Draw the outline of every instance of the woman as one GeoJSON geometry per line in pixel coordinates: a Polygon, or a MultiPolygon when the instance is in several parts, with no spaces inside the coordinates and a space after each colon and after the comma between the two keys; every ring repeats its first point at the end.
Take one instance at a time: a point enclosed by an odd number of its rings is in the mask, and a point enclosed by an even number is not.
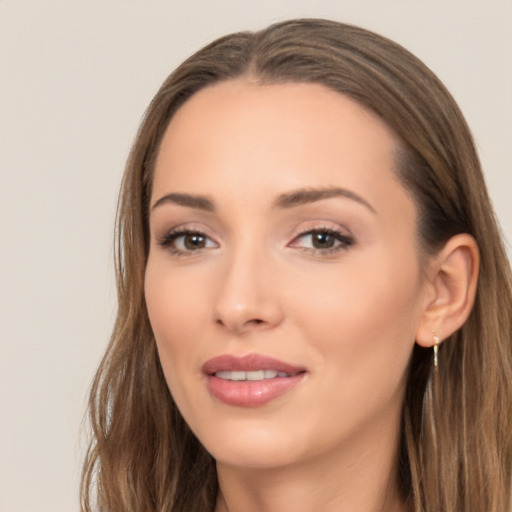
{"type": "Polygon", "coordinates": [[[297,20],[277,24],[261,32],[235,34],[217,40],[187,60],[167,79],[150,105],[131,152],[121,190],[118,217],[118,315],[112,339],[91,391],[90,411],[94,436],[84,468],[82,510],[124,511],[216,511],[319,510],[472,512],[511,510],[511,274],[468,127],[450,94],[425,66],[397,44],[359,28],[321,20],[297,20]]]}

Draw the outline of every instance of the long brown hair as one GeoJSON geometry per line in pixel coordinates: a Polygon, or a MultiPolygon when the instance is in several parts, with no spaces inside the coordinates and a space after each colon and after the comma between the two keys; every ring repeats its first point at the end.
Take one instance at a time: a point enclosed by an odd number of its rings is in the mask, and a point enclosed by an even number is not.
{"type": "Polygon", "coordinates": [[[176,110],[198,90],[217,82],[247,75],[261,83],[316,82],[349,96],[379,115],[395,132],[401,141],[396,171],[404,186],[411,191],[420,213],[418,231],[424,254],[433,253],[456,233],[470,233],[480,248],[481,268],[475,305],[465,325],[440,347],[440,367],[434,376],[431,353],[416,346],[412,355],[402,418],[402,433],[399,454],[400,484],[411,512],[503,512],[511,510],[512,444],[512,277],[470,131],[452,96],[424,64],[393,41],[356,27],[325,20],[293,20],[274,25],[262,31],[237,33],[218,39],[185,61],[164,83],[148,108],[132,148],[122,183],[118,208],[116,263],[118,291],[118,313],[111,341],[95,378],[90,395],[90,418],[93,436],[84,465],[82,484],[82,511],[87,512],[212,511],[218,489],[214,461],[190,431],[173,402],[163,376],[145,306],[143,285],[149,240],[147,215],[154,163],[164,131],[176,110]]]}

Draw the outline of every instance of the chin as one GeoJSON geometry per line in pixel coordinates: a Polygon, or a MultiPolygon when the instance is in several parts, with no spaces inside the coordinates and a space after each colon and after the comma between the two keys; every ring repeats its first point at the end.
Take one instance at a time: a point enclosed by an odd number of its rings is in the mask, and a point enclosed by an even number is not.
{"type": "Polygon", "coordinates": [[[218,464],[235,467],[250,469],[275,469],[291,465],[296,461],[290,452],[286,454],[281,453],[276,447],[249,447],[245,446],[238,449],[235,447],[229,447],[228,449],[220,450],[216,453],[210,452],[218,464]]]}
{"type": "Polygon", "coordinates": [[[238,427],[227,429],[224,433],[210,430],[207,435],[199,438],[208,452],[213,456],[217,463],[233,466],[257,469],[267,468],[269,469],[289,465],[299,458],[297,447],[303,444],[295,437],[289,437],[290,429],[283,429],[259,427],[238,427]],[[288,435],[284,435],[287,431],[288,435]]]}

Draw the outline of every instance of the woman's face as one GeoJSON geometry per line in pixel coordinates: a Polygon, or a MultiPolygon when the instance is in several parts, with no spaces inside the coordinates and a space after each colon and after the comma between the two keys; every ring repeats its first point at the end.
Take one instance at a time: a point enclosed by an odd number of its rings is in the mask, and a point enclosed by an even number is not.
{"type": "Polygon", "coordinates": [[[336,456],[347,458],[349,452],[395,450],[409,358],[424,307],[426,286],[419,264],[415,204],[394,174],[394,136],[382,121],[349,98],[316,84],[286,84],[262,86],[241,79],[209,87],[195,94],[175,115],[165,133],[156,164],[150,208],[151,245],[146,273],[145,290],[148,310],[167,384],[183,416],[205,447],[220,463],[249,467],[276,467],[336,456]]]}

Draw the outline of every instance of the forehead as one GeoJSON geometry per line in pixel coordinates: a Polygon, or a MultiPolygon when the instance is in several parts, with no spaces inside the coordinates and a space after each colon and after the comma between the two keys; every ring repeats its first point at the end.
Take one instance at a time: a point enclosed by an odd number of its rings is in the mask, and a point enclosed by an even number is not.
{"type": "Polygon", "coordinates": [[[211,178],[215,165],[222,165],[224,171],[229,168],[239,173],[281,173],[292,164],[298,174],[303,169],[321,176],[321,168],[329,160],[339,170],[365,165],[375,167],[375,172],[394,167],[396,137],[382,120],[355,101],[322,85],[309,83],[290,83],[262,85],[241,78],[210,86],[193,95],[174,115],[164,135],[156,163],[156,173],[154,185],[158,185],[160,175],[172,172],[175,178],[182,177],[185,164],[190,177],[207,172],[211,178]]]}
{"type": "Polygon", "coordinates": [[[230,121],[233,129],[244,127],[245,134],[252,128],[256,131],[263,128],[270,133],[269,124],[273,124],[278,131],[288,127],[290,135],[296,133],[295,128],[300,127],[304,133],[311,135],[320,125],[324,127],[329,125],[343,136],[342,126],[344,121],[353,127],[364,125],[368,136],[378,132],[385,133],[388,139],[398,139],[382,119],[354,99],[318,83],[304,83],[288,82],[276,84],[263,84],[243,78],[225,81],[207,87],[196,93],[183,104],[173,116],[165,135],[167,142],[181,132],[183,136],[198,135],[201,128],[207,130],[222,125],[225,129],[230,121]],[[280,124],[274,124],[278,118],[280,124]]]}

